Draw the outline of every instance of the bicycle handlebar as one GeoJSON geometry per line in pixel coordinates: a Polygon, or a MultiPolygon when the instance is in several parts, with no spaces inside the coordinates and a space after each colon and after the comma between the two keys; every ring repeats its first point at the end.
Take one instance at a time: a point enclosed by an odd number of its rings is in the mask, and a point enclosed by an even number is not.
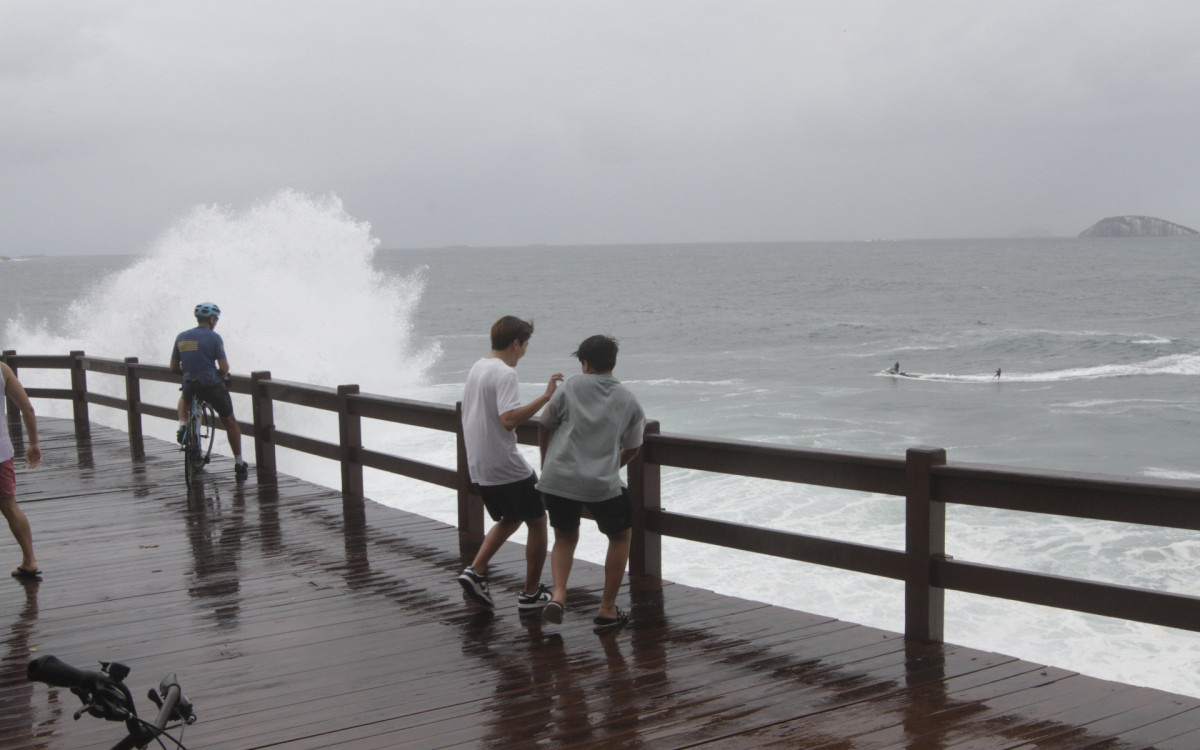
{"type": "Polygon", "coordinates": [[[171,673],[160,680],[158,696],[151,692],[149,696],[158,706],[160,710],[154,724],[159,727],[165,727],[170,720],[177,717],[186,722],[190,723],[195,720],[194,706],[184,694],[175,673],[171,673]]]}
{"type": "Polygon", "coordinates": [[[193,704],[184,694],[175,673],[165,676],[159,684],[158,694],[151,690],[148,697],[160,708],[154,723],[138,718],[131,694],[123,681],[130,671],[127,666],[116,662],[102,663],[104,672],[85,670],[70,665],[51,655],[42,655],[31,661],[27,668],[27,679],[57,687],[66,688],[80,698],[83,706],[75,715],[76,720],[85,712],[97,718],[126,722],[130,735],[116,747],[143,748],[151,740],[164,733],[170,721],[179,720],[184,725],[190,725],[196,721],[193,704]]]}
{"type": "Polygon", "coordinates": [[[100,682],[111,682],[111,678],[107,675],[96,672],[83,670],[72,666],[51,655],[44,655],[36,658],[30,662],[27,668],[28,680],[42,682],[52,686],[74,689],[83,687],[90,682],[94,684],[100,682]]]}
{"type": "Polygon", "coordinates": [[[137,716],[132,696],[122,681],[129,671],[125,665],[114,662],[105,665],[106,673],[79,669],[66,663],[51,655],[43,655],[32,660],[27,667],[27,677],[31,680],[69,689],[78,696],[84,705],[76,715],[77,719],[84,711],[95,717],[111,721],[122,721],[137,716]]]}

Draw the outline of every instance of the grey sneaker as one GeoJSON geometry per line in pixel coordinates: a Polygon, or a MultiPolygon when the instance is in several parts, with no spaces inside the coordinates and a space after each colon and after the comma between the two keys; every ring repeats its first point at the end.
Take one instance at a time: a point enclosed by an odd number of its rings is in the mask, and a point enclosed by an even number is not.
{"type": "Polygon", "coordinates": [[[476,573],[471,566],[467,566],[457,578],[466,595],[476,602],[484,606],[491,607],[495,606],[488,587],[487,576],[476,573]]]}
{"type": "Polygon", "coordinates": [[[551,600],[551,594],[548,588],[543,584],[539,584],[538,588],[532,593],[521,592],[518,596],[518,608],[522,613],[529,612],[538,611],[545,607],[551,600]]]}

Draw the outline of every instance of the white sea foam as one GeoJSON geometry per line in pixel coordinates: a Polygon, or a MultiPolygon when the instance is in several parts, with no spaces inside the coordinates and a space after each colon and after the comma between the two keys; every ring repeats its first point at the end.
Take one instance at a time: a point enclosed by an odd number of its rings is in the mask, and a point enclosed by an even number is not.
{"type": "MultiPolygon", "coordinates": [[[[1200,375],[1200,353],[1168,355],[1137,363],[1125,364],[1110,364],[1036,372],[1003,371],[1001,378],[995,378],[995,371],[973,374],[935,373],[906,372],[909,379],[944,382],[977,383],[994,381],[1036,383],[1166,375],[1200,375]]],[[[881,370],[877,375],[881,377],[891,377],[881,370]]]]}
{"type": "Polygon", "coordinates": [[[1153,478],[1192,481],[1200,481],[1200,472],[1156,467],[1148,467],[1142,472],[1145,476],[1153,478]]]}
{"type": "Polygon", "coordinates": [[[668,378],[659,378],[661,379],[643,380],[623,380],[622,382],[627,385],[640,385],[653,387],[664,386],[712,386],[723,387],[740,385],[745,382],[740,379],[732,379],[709,381],[702,381],[668,378]]]}
{"type": "Polygon", "coordinates": [[[1065,408],[1088,409],[1100,407],[1119,407],[1143,404],[1152,406],[1171,402],[1161,399],[1092,399],[1087,400],[1072,401],[1061,405],[1065,408]]]}

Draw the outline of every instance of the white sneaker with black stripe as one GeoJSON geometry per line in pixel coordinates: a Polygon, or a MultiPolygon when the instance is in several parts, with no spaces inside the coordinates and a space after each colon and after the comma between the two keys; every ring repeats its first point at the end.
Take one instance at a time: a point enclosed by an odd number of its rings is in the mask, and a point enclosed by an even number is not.
{"type": "Polygon", "coordinates": [[[475,572],[472,567],[467,566],[457,578],[466,595],[476,602],[484,606],[491,607],[495,606],[490,594],[486,575],[481,575],[475,572]]]}
{"type": "Polygon", "coordinates": [[[534,593],[529,593],[521,592],[518,596],[518,609],[522,612],[540,611],[550,602],[551,598],[550,590],[543,584],[540,584],[534,593]]]}

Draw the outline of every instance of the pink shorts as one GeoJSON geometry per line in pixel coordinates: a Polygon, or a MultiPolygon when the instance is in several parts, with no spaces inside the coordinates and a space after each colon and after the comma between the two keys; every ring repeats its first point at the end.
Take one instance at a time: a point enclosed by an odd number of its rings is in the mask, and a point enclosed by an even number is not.
{"type": "Polygon", "coordinates": [[[13,459],[9,459],[0,464],[0,497],[15,497],[16,484],[15,480],[14,463],[13,459]]]}

